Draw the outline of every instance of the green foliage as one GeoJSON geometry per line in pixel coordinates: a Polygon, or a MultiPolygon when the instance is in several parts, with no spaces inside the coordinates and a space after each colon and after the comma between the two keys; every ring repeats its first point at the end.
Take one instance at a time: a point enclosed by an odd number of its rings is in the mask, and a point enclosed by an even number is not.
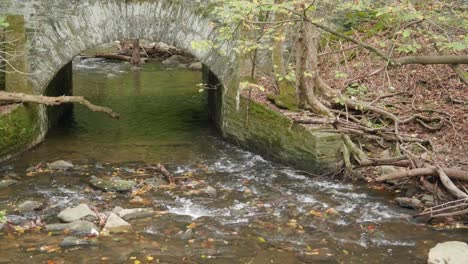
{"type": "Polygon", "coordinates": [[[0,17],[0,28],[5,28],[9,27],[9,23],[7,21],[6,23],[6,18],[4,17],[0,17]]]}
{"type": "Polygon", "coordinates": [[[367,85],[354,83],[347,87],[347,88],[345,92],[345,95],[350,96],[362,96],[366,94],[368,90],[368,87],[366,86],[367,85]]]}

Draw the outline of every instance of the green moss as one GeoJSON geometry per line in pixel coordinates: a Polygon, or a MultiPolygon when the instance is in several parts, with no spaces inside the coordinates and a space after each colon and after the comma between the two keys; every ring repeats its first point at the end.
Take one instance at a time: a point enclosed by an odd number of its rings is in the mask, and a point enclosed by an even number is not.
{"type": "Polygon", "coordinates": [[[342,157],[340,153],[342,146],[342,141],[340,135],[317,130],[310,131],[302,125],[292,123],[290,119],[264,105],[251,101],[250,104],[247,98],[241,98],[238,112],[236,109],[236,104],[235,100],[230,99],[226,101],[226,115],[227,125],[224,131],[228,138],[254,151],[262,154],[268,158],[306,170],[317,173],[321,173],[336,167],[336,164],[340,162],[342,157]]]}
{"type": "Polygon", "coordinates": [[[20,105],[11,112],[0,116],[0,157],[24,150],[26,148],[33,142],[40,133],[39,122],[36,106],[32,106],[20,105]]]}

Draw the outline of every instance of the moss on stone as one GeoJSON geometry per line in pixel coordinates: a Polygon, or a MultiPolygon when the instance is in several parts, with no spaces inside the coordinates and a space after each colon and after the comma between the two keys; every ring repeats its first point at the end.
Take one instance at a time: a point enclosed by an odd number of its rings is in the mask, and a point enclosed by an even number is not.
{"type": "Polygon", "coordinates": [[[246,98],[241,97],[239,107],[239,111],[235,110],[237,104],[230,99],[226,101],[227,113],[226,118],[227,124],[224,129],[224,134],[230,139],[249,149],[262,154],[266,157],[283,163],[293,165],[305,170],[320,173],[335,168],[337,164],[341,161],[341,156],[342,140],[340,135],[319,130],[315,130],[311,131],[304,126],[292,123],[290,119],[280,113],[275,111],[264,105],[251,101],[246,98]]]}
{"type": "Polygon", "coordinates": [[[13,110],[6,114],[0,115],[0,157],[22,151],[30,146],[31,143],[34,142],[40,133],[38,112],[35,106],[23,105],[19,105],[13,110]]]}

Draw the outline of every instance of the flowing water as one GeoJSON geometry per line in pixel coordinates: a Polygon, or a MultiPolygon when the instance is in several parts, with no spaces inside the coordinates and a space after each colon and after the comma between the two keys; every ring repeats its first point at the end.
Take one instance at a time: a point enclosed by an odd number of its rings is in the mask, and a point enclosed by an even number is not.
{"type": "Polygon", "coordinates": [[[155,64],[145,65],[141,71],[136,71],[126,64],[89,59],[74,61],[74,94],[86,96],[97,104],[109,106],[122,115],[121,120],[113,120],[100,113],[93,113],[79,106],[75,107],[73,116],[62,122],[58,128],[52,130],[43,144],[0,167],[2,176],[19,179],[19,184],[0,191],[0,210],[6,210],[10,220],[27,222],[41,217],[42,222],[55,223],[59,221],[56,216],[62,209],[82,203],[94,206],[100,211],[112,210],[115,206],[130,207],[152,207],[161,213],[151,218],[131,220],[132,231],[122,234],[102,235],[93,239],[94,246],[62,249],[58,246],[67,234],[43,231],[5,232],[0,242],[0,263],[82,263],[397,263],[425,263],[429,249],[438,242],[450,240],[466,240],[467,231],[438,231],[411,220],[412,211],[402,209],[391,203],[383,194],[355,184],[315,177],[265,160],[259,156],[222,141],[210,123],[205,109],[206,99],[195,87],[202,80],[199,72],[165,69],[155,64]],[[117,175],[123,178],[142,181],[148,177],[139,169],[160,162],[177,176],[183,176],[188,179],[183,187],[171,188],[163,187],[141,194],[143,205],[130,202],[133,198],[130,194],[106,193],[89,188],[89,175],[104,177],[117,175]],[[42,162],[52,162],[58,159],[72,161],[76,168],[67,172],[48,172],[27,176],[27,169],[42,162]],[[43,200],[47,205],[42,211],[21,215],[13,209],[24,200],[43,200]],[[197,186],[211,186],[217,190],[217,198],[196,195],[197,186]],[[326,214],[336,210],[340,215],[326,214]]]}

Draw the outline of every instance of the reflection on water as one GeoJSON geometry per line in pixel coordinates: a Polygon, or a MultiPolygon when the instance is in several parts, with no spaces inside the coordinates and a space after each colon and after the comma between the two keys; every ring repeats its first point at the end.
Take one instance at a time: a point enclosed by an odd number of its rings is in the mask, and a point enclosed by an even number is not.
{"type": "Polygon", "coordinates": [[[126,179],[143,179],[136,171],[148,163],[162,162],[178,176],[189,177],[185,188],[167,189],[161,188],[143,195],[151,207],[166,212],[155,217],[131,221],[134,230],[126,234],[98,237],[96,246],[74,250],[61,250],[56,248],[66,234],[50,235],[43,231],[5,237],[0,242],[0,263],[11,263],[30,259],[32,263],[44,263],[48,260],[64,263],[155,263],[227,263],[424,263],[429,248],[443,240],[466,240],[466,231],[440,232],[411,221],[411,211],[398,208],[379,193],[375,193],[362,186],[319,178],[312,178],[294,170],[265,160],[261,157],[226,143],[218,138],[206,115],[204,97],[196,91],[195,84],[200,82],[200,73],[182,70],[165,70],[156,65],[145,65],[141,71],[134,71],[126,64],[104,62],[99,60],[87,60],[75,63],[74,94],[85,95],[97,104],[109,106],[122,115],[121,121],[113,120],[101,113],[93,113],[79,106],[75,108],[73,116],[49,134],[45,143],[0,168],[2,173],[20,179],[21,183],[14,188],[0,191],[0,209],[6,209],[10,215],[20,218],[11,208],[28,199],[46,201],[47,210],[23,216],[24,220],[33,219],[40,215],[47,224],[57,222],[56,214],[68,206],[84,203],[95,206],[102,211],[110,210],[116,206],[135,207],[128,194],[111,194],[89,189],[89,175],[102,177],[119,176],[126,179]],[[42,174],[34,177],[26,177],[25,169],[40,162],[50,162],[57,159],[71,160],[77,166],[71,172],[42,174]],[[199,197],[190,191],[200,184],[210,185],[217,190],[217,198],[199,197]],[[332,217],[324,213],[332,207],[339,215],[332,217]]]}
{"type": "Polygon", "coordinates": [[[201,73],[187,70],[162,71],[157,64],[146,65],[140,70],[134,70],[127,64],[106,62],[99,60],[90,59],[79,62],[75,60],[74,87],[74,94],[83,95],[90,99],[93,103],[110,107],[121,115],[121,120],[114,120],[101,113],[92,112],[81,106],[75,106],[75,114],[59,128],[52,131],[45,143],[26,155],[33,160],[60,158],[61,153],[67,154],[69,159],[93,158],[102,161],[120,161],[135,160],[170,163],[179,161],[190,160],[206,152],[202,150],[209,145],[210,138],[217,135],[210,124],[206,112],[206,104],[204,96],[196,90],[195,85],[201,81],[201,73]]]}

